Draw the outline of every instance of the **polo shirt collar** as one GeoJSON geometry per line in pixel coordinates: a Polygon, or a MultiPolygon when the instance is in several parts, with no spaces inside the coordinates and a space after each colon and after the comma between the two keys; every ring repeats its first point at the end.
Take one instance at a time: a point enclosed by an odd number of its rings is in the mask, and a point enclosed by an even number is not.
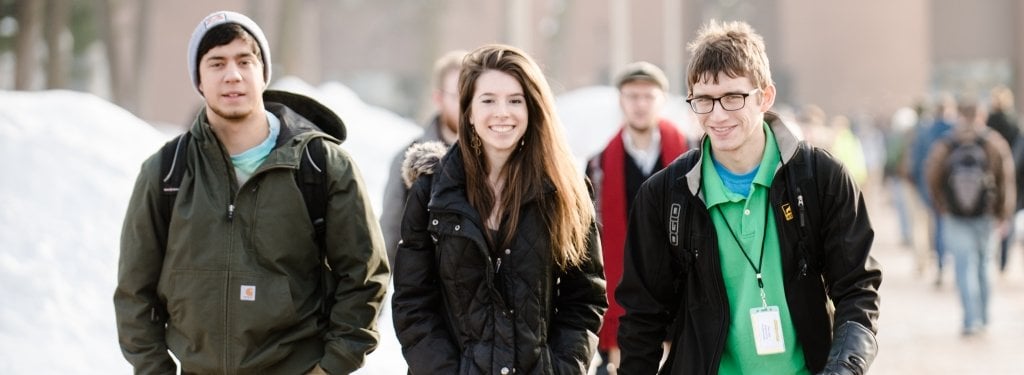
{"type": "MultiPolygon", "coordinates": [[[[712,155],[709,138],[705,137],[702,143],[702,178],[705,201],[708,208],[724,203],[741,201],[748,198],[732,192],[726,188],[711,159],[712,155]]],[[[766,141],[764,153],[756,175],[752,181],[754,185],[751,191],[752,195],[759,186],[766,188],[770,187],[781,159],[777,142],[770,127],[766,121],[763,125],[766,141]]]]}

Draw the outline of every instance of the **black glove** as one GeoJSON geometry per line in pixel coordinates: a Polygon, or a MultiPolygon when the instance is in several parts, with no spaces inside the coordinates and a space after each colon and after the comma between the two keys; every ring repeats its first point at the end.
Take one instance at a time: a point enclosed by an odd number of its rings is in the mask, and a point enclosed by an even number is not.
{"type": "Polygon", "coordinates": [[[850,321],[842,324],[836,331],[825,368],[816,375],[864,375],[877,354],[877,343],[874,333],[859,323],[850,321]]]}

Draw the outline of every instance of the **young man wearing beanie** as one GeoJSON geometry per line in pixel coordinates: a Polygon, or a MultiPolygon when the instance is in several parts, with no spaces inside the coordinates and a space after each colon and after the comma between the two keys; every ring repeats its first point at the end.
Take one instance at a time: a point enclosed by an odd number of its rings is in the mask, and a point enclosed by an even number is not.
{"type": "Polygon", "coordinates": [[[641,184],[652,174],[667,165],[687,149],[686,139],[674,123],[660,117],[665,101],[668,84],[665,74],[656,66],[648,62],[638,61],[627,65],[618,76],[616,83],[619,90],[619,102],[624,118],[621,130],[613,137],[604,150],[589,160],[586,172],[596,189],[598,215],[602,226],[601,237],[606,276],[609,305],[599,336],[599,350],[603,360],[598,374],[614,373],[618,362],[618,347],[616,335],[619,317],[624,313],[614,298],[615,288],[622,274],[623,249],[626,231],[627,216],[634,197],[641,184]]]}
{"type": "Polygon", "coordinates": [[[118,277],[114,298],[119,340],[124,355],[138,374],[173,374],[177,368],[168,351],[180,362],[181,373],[224,374],[347,374],[362,366],[365,356],[377,346],[376,318],[386,291],[389,274],[382,238],[359,172],[349,155],[339,147],[340,140],[321,132],[319,128],[343,128],[340,119],[319,103],[301,96],[285,104],[263,99],[271,71],[270,49],[261,28],[242,14],[223,11],[209,15],[196,27],[189,44],[188,65],[193,84],[206,103],[170,163],[187,165],[176,193],[165,186],[161,151],[144,161],[131,198],[122,231],[118,277]],[[322,161],[312,165],[322,176],[325,231],[319,238],[295,175],[308,165],[303,158],[322,161]],[[171,191],[175,199],[162,200],[161,195],[171,191]]]}

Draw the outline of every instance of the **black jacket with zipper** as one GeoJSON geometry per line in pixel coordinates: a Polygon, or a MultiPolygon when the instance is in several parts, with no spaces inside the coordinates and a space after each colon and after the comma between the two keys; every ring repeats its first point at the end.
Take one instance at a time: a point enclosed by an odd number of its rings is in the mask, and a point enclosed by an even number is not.
{"type": "MultiPolygon", "coordinates": [[[[716,233],[701,190],[701,149],[695,149],[683,155],[664,170],[652,176],[641,188],[631,213],[627,237],[624,274],[615,295],[626,311],[620,325],[619,342],[622,353],[620,374],[653,374],[657,372],[665,329],[672,326],[672,351],[660,374],[716,374],[725,347],[730,311],[721,269],[716,233]]],[[[774,114],[767,112],[766,117],[778,143],[781,159],[771,186],[769,198],[779,234],[786,298],[798,339],[802,345],[807,366],[813,373],[824,369],[833,345],[833,335],[850,328],[863,332],[860,337],[874,344],[879,306],[880,267],[870,254],[874,234],[860,191],[840,163],[826,152],[798,140],[774,114]]],[[[875,352],[868,349],[867,358],[866,368],[875,352]]]]}
{"type": "MultiPolygon", "coordinates": [[[[596,349],[597,333],[607,306],[606,289],[596,225],[591,226],[587,261],[581,266],[562,271],[554,263],[541,201],[551,196],[551,189],[523,203],[517,233],[509,246],[491,250],[484,236],[482,220],[467,200],[462,156],[459,147],[452,147],[436,167],[413,181],[405,210],[395,269],[393,307],[395,328],[411,374],[585,374],[596,349]]],[[[438,157],[421,155],[414,151],[409,158],[438,157]]],[[[422,161],[407,160],[406,165],[422,165],[422,161]]]]}

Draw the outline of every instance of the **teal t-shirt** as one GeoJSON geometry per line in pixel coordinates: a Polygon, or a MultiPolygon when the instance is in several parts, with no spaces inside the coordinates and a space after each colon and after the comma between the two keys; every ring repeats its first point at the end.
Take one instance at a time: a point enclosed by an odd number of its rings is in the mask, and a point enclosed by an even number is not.
{"type": "Polygon", "coordinates": [[[261,143],[241,153],[230,156],[240,188],[253,174],[256,170],[268,157],[275,145],[281,128],[280,120],[269,111],[265,111],[268,120],[269,132],[268,137],[261,143]]]}
{"type": "Polygon", "coordinates": [[[761,163],[750,176],[728,173],[725,181],[716,168],[708,139],[703,143],[702,187],[716,232],[721,260],[721,268],[730,308],[729,327],[725,348],[719,368],[719,374],[811,374],[806,366],[802,348],[797,340],[784,289],[780,247],[774,219],[769,206],[769,190],[781,159],[777,144],[768,125],[764,124],[766,143],[761,163]],[[754,266],[760,264],[767,305],[779,308],[785,352],[758,356],[754,341],[751,309],[763,306],[754,266]],[[744,180],[750,184],[746,190],[736,185],[744,180]],[[761,251],[765,252],[761,262],[761,251]]]}

